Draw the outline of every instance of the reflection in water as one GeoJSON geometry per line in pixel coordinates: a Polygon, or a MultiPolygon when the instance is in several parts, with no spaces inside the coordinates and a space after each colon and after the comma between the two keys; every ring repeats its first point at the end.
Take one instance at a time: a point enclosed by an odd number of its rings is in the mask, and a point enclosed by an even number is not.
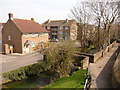
{"type": "Polygon", "coordinates": [[[50,76],[42,75],[40,76],[38,76],[30,77],[26,79],[20,81],[16,81],[9,83],[3,85],[3,88],[34,88],[43,87],[48,84],[50,83],[50,76]]]}

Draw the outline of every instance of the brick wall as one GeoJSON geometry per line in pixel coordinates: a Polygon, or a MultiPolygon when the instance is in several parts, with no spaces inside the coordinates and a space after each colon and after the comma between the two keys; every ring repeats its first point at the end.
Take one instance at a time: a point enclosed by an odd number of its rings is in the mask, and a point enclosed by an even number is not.
{"type": "Polygon", "coordinates": [[[21,33],[14,23],[12,21],[8,20],[7,24],[5,25],[2,31],[2,49],[4,53],[4,44],[13,45],[14,51],[14,52],[18,52],[21,53],[22,51],[21,37],[21,33]],[[8,40],[8,36],[12,37],[11,38],[11,40],[8,40]],[[18,49],[18,47],[19,47],[19,48],[18,49]]]}

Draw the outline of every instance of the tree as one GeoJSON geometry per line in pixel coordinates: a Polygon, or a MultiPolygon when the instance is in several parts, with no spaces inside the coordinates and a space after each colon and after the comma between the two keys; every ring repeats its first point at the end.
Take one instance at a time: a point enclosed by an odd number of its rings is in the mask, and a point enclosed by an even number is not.
{"type": "Polygon", "coordinates": [[[66,76],[70,73],[71,69],[73,66],[74,58],[73,60],[74,54],[76,50],[74,43],[75,42],[70,41],[66,41],[63,43],[58,43],[51,46],[47,49],[46,50],[44,53],[46,62],[48,66],[49,67],[50,67],[52,72],[55,73],[56,76],[59,77],[66,76]]]}
{"type": "Polygon", "coordinates": [[[99,22],[98,24],[99,28],[103,27],[104,29],[104,33],[107,35],[105,35],[107,39],[109,45],[110,43],[110,30],[112,26],[112,24],[114,24],[118,16],[118,10],[117,6],[118,8],[117,2],[112,2],[105,0],[107,1],[101,2],[93,2],[87,3],[91,10],[92,10],[96,17],[99,22]],[[99,26],[100,25],[102,26],[99,26]]]}
{"type": "MultiPolygon", "coordinates": [[[[92,24],[96,27],[97,31],[97,32],[95,35],[97,34],[97,38],[95,37],[97,40],[98,44],[97,46],[98,48],[103,47],[103,46],[107,41],[109,45],[110,43],[110,32],[112,31],[110,31],[112,27],[112,23],[113,24],[115,23],[118,16],[118,13],[117,2],[110,2],[106,0],[107,1],[101,2],[100,1],[94,2],[82,2],[77,4],[75,8],[74,6],[73,9],[71,11],[71,17],[77,21],[78,23],[82,23],[83,24],[81,28],[79,28],[79,31],[81,31],[81,42],[82,44],[85,40],[86,42],[86,37],[89,30],[87,26],[89,25],[87,24],[92,24]]],[[[91,38],[90,36],[89,38],[91,38]]],[[[84,43],[83,45],[85,45],[84,43]]]]}
{"type": "MultiPolygon", "coordinates": [[[[92,30],[88,30],[89,28],[88,22],[89,24],[90,22],[92,17],[90,15],[88,11],[88,8],[86,8],[86,3],[79,3],[71,9],[71,13],[70,16],[71,18],[76,20],[78,23],[78,33],[79,37],[78,35],[78,40],[80,40],[82,50],[83,49],[84,51],[84,48],[87,46],[88,42],[88,38],[90,37],[87,37],[89,32],[90,31],[92,30]]],[[[93,33],[92,31],[91,34],[93,33]]]]}

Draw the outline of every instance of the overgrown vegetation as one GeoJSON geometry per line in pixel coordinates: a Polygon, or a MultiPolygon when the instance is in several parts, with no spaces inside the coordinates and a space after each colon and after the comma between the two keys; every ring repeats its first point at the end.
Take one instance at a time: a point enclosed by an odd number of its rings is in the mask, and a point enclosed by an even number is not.
{"type": "Polygon", "coordinates": [[[63,77],[55,81],[54,83],[50,84],[44,88],[83,88],[84,86],[85,78],[86,74],[86,70],[78,70],[80,71],[75,71],[77,72],[73,73],[73,75],[65,77],[63,77]]]}
{"type": "Polygon", "coordinates": [[[51,67],[51,70],[54,74],[55,72],[56,77],[59,77],[57,78],[69,75],[73,66],[74,66],[73,63],[75,61],[74,56],[74,52],[75,54],[76,48],[74,42],[75,41],[66,41],[63,43],[55,44],[51,46],[46,50],[44,54],[45,54],[45,59],[47,63],[48,67],[51,67]]]}
{"type": "Polygon", "coordinates": [[[19,68],[9,72],[3,74],[3,77],[9,79],[13,81],[20,80],[21,80],[30,76],[34,76],[38,75],[42,72],[44,72],[50,69],[47,67],[45,66],[47,66],[45,62],[38,62],[38,63],[31,65],[19,68]]]}

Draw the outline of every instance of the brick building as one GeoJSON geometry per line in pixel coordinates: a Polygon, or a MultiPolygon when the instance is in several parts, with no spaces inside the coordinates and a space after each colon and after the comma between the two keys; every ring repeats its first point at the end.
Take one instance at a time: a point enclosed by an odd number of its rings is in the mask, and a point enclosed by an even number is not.
{"type": "Polygon", "coordinates": [[[69,19],[63,20],[49,20],[49,19],[43,23],[42,26],[51,32],[49,34],[49,39],[53,40],[57,40],[55,39],[60,40],[67,40],[71,39],[72,40],[76,40],[77,38],[77,22],[74,20],[67,20],[69,19]]]}
{"type": "Polygon", "coordinates": [[[5,24],[6,23],[0,23],[0,42],[1,44],[2,37],[1,32],[2,34],[2,29],[5,24]]]}
{"type": "Polygon", "coordinates": [[[2,46],[3,52],[7,53],[8,54],[12,52],[19,53],[25,53],[33,51],[36,46],[40,44],[41,45],[43,45],[43,43],[48,43],[49,40],[48,39],[49,34],[48,33],[50,32],[37,23],[32,19],[33,20],[29,20],[17,19],[13,18],[13,14],[10,13],[9,16],[9,18],[7,22],[4,26],[2,30],[2,46]]]}

